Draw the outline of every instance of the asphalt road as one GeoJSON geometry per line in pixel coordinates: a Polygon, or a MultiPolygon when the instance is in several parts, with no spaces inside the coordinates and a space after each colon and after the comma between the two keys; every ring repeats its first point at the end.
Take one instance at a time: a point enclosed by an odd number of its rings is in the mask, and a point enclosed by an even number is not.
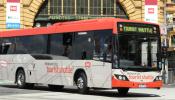
{"type": "Polygon", "coordinates": [[[0,100],[147,100],[145,99],[154,100],[175,100],[175,88],[173,87],[163,88],[159,90],[155,89],[131,89],[129,92],[129,94],[123,97],[118,94],[117,91],[118,90],[91,90],[88,94],[84,95],[78,93],[78,92],[75,88],[71,88],[71,89],[67,87],[60,91],[51,91],[45,86],[38,86],[33,89],[19,89],[15,86],[17,85],[0,85],[0,100]]]}

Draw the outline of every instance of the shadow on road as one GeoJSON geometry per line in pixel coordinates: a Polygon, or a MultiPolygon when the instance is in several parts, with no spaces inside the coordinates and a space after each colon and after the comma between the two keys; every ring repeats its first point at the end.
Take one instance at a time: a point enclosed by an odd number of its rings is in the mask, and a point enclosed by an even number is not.
{"type": "Polygon", "coordinates": [[[119,95],[117,91],[118,90],[114,91],[92,91],[88,94],[91,95],[96,95],[100,96],[113,97],[117,97],[124,98],[128,97],[132,98],[133,96],[133,98],[142,97],[161,97],[159,95],[144,93],[137,93],[129,92],[127,95],[123,96],[119,95]]]}
{"type": "MultiPolygon", "coordinates": [[[[130,98],[149,97],[147,98],[152,97],[159,97],[161,96],[153,94],[145,93],[136,93],[130,92],[125,96],[120,96],[117,91],[116,89],[116,91],[112,90],[113,91],[107,90],[108,91],[104,90],[90,90],[88,94],[85,95],[89,95],[99,96],[110,97],[114,97],[127,98],[125,97],[129,98],[128,97],[130,98]]],[[[54,91],[48,90],[50,89],[46,86],[35,86],[34,88],[30,89],[24,89],[25,93],[23,92],[17,94],[24,94],[31,93],[32,90],[32,93],[38,93],[47,91],[47,92],[51,91],[49,92],[62,92],[66,93],[79,94],[77,89],[71,89],[65,88],[61,90],[54,91]]],[[[0,85],[0,87],[2,87],[10,89],[21,90],[15,85],[0,85]]]]}

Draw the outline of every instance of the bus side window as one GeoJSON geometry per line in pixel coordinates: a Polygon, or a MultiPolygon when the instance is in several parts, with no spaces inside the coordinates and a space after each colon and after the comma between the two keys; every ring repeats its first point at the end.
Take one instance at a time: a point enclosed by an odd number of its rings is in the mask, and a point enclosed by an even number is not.
{"type": "Polygon", "coordinates": [[[75,36],[73,40],[74,40],[73,43],[73,50],[72,48],[73,54],[73,59],[77,59],[88,60],[92,59],[93,51],[93,32],[89,31],[90,32],[81,32],[75,33],[75,36]]]}
{"type": "Polygon", "coordinates": [[[63,35],[63,43],[64,49],[63,56],[65,56],[69,57],[71,52],[72,52],[71,47],[72,49],[72,34],[70,33],[71,34],[67,33],[66,33],[64,34],[63,35]]]}
{"type": "Polygon", "coordinates": [[[88,52],[84,51],[82,53],[82,58],[80,59],[86,59],[87,57],[87,53],[88,52]]]}
{"type": "Polygon", "coordinates": [[[3,50],[2,45],[2,44],[0,44],[0,54],[2,54],[2,48],[3,50]]]}
{"type": "Polygon", "coordinates": [[[0,40],[0,54],[9,54],[10,52],[10,54],[14,53],[15,47],[15,38],[4,38],[0,40]]]}
{"type": "Polygon", "coordinates": [[[112,34],[111,30],[102,30],[98,31],[95,31],[94,38],[94,53],[93,58],[94,60],[98,60],[107,62],[111,62],[112,58],[112,34]]]}
{"type": "Polygon", "coordinates": [[[10,47],[12,43],[2,43],[0,47],[0,53],[3,54],[7,54],[10,47]]]}

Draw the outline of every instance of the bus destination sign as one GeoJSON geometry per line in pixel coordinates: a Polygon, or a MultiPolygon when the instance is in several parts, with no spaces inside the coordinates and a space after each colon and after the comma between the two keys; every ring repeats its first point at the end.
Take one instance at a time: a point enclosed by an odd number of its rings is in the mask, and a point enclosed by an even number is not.
{"type": "Polygon", "coordinates": [[[143,33],[156,34],[158,31],[158,27],[155,25],[144,24],[136,23],[118,23],[117,29],[118,27],[118,32],[123,33],[143,33]]]}

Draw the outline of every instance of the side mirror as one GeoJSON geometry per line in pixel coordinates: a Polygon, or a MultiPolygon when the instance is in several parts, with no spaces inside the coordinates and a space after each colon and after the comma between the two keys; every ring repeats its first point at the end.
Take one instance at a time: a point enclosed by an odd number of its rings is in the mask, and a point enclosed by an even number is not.
{"type": "Polygon", "coordinates": [[[158,69],[161,70],[162,70],[163,64],[162,62],[159,62],[158,69]]]}

